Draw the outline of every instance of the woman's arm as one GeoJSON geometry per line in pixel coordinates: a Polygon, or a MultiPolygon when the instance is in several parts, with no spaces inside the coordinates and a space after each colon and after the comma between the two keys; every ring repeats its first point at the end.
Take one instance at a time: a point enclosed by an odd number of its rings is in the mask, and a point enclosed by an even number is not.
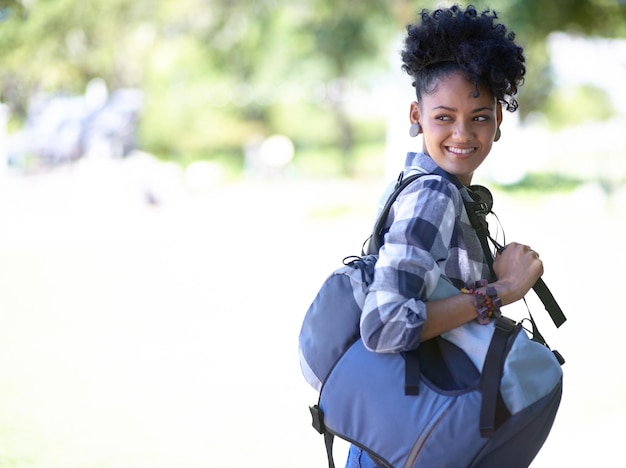
{"type": "MultiPolygon", "coordinates": [[[[442,274],[439,264],[449,257],[452,248],[458,256],[466,244],[460,237],[465,228],[461,219],[465,209],[460,193],[451,183],[440,178],[424,176],[406,188],[397,200],[391,224],[377,261],[374,280],[366,297],[361,318],[361,337],[366,348],[372,351],[383,353],[399,352],[416,348],[421,342],[462,325],[476,318],[477,313],[470,296],[463,294],[440,300],[424,301],[434,290],[442,274]]],[[[498,280],[491,284],[496,290],[504,306],[522,298],[543,272],[543,267],[536,254],[526,246],[511,243],[494,261],[494,269],[498,280]]],[[[482,257],[482,250],[477,242],[474,250],[480,252],[473,260],[475,269],[477,260],[482,257]]],[[[466,268],[472,268],[470,258],[466,268]]],[[[468,251],[461,255],[470,255],[468,251]]],[[[465,258],[460,263],[468,262],[465,258]]]]}
{"type": "MultiPolygon", "coordinates": [[[[491,284],[496,290],[504,306],[523,298],[543,273],[543,265],[537,254],[527,246],[521,244],[514,243],[508,244],[503,253],[498,255],[494,263],[494,267],[498,280],[491,284]]],[[[426,302],[426,319],[422,326],[421,341],[425,341],[466,323],[476,318],[477,314],[476,310],[469,295],[462,294],[439,300],[426,302]]],[[[479,288],[486,293],[486,288],[479,288]]]]}
{"type": "MultiPolygon", "coordinates": [[[[419,346],[422,328],[427,319],[426,298],[433,293],[442,275],[439,264],[449,256],[451,245],[457,248],[456,239],[462,234],[458,222],[464,209],[460,192],[452,183],[438,176],[425,175],[407,187],[398,198],[390,214],[389,227],[375,267],[374,280],[365,299],[361,320],[361,336],[366,349],[382,353],[391,353],[414,349],[419,346]]],[[[469,316],[464,321],[471,320],[469,316]]]]}

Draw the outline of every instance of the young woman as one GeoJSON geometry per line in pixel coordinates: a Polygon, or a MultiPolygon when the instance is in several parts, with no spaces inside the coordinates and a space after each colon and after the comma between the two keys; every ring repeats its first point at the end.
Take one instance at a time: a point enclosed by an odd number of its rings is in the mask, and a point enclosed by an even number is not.
{"type": "MultiPolygon", "coordinates": [[[[385,237],[376,266],[374,281],[366,298],[361,320],[361,333],[365,346],[373,352],[394,353],[417,348],[421,342],[477,319],[482,323],[499,313],[499,307],[520,300],[543,273],[543,266],[538,254],[523,244],[511,243],[496,258],[493,266],[497,279],[466,294],[460,294],[443,300],[426,301],[442,275],[464,293],[478,281],[492,278],[478,239],[470,224],[459,188],[447,178],[432,173],[442,169],[466,186],[470,186],[474,173],[487,158],[494,142],[499,139],[503,110],[515,111],[517,107],[515,96],[525,74],[523,49],[514,42],[514,34],[498,23],[496,14],[489,11],[479,12],[473,7],[452,7],[431,12],[423,10],[417,24],[409,25],[402,57],[404,70],[414,79],[417,100],[409,106],[410,135],[423,134],[423,152],[408,153],[404,174],[425,173],[402,192],[389,215],[385,237]]],[[[376,467],[375,462],[363,451],[352,445],[346,467],[376,467]]]]}

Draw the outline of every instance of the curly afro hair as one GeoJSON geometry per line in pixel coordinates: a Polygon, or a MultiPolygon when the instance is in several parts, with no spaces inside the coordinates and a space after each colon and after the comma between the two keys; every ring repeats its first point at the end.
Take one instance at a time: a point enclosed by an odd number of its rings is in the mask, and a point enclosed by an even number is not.
{"type": "Polygon", "coordinates": [[[407,35],[404,49],[401,55],[403,63],[402,67],[412,78],[419,103],[424,93],[428,94],[434,90],[438,80],[452,73],[460,71],[477,86],[485,86],[508,111],[514,112],[518,106],[515,96],[519,87],[523,82],[525,71],[523,48],[514,42],[515,34],[507,30],[505,26],[496,22],[498,18],[495,12],[488,10],[479,13],[474,6],[469,6],[464,10],[457,5],[448,8],[435,10],[432,13],[425,9],[421,13],[421,23],[407,26],[407,35]]]}

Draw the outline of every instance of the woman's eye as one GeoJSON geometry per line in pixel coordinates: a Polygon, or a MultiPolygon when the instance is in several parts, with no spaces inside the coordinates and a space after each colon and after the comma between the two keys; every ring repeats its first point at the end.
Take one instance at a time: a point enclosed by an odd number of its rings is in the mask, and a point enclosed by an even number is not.
{"type": "Polygon", "coordinates": [[[439,115],[441,116],[436,116],[435,119],[441,121],[447,121],[451,120],[451,117],[446,115],[439,115]]]}
{"type": "Polygon", "coordinates": [[[475,116],[475,121],[481,122],[485,122],[489,120],[489,117],[485,116],[477,116],[476,118],[475,116]]]}

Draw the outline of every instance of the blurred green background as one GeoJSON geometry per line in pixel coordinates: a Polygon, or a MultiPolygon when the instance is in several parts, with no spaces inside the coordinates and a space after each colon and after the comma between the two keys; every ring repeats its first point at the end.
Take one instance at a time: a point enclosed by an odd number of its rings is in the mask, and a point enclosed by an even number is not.
{"type": "MultiPolygon", "coordinates": [[[[296,341],[303,316],[325,276],[347,255],[358,254],[368,233],[380,194],[400,171],[406,150],[420,149],[420,139],[408,139],[408,108],[413,97],[409,78],[401,74],[399,53],[405,28],[422,7],[434,8],[435,2],[388,1],[274,0],[109,0],[0,0],[0,81],[1,85],[0,166],[0,468],[226,467],[323,467],[325,463],[323,440],[310,426],[308,408],[316,399],[299,372],[296,341]]],[[[621,248],[626,206],[626,2],[615,0],[496,0],[474,4],[495,9],[526,49],[528,72],[517,114],[506,113],[501,138],[475,179],[494,190],[496,212],[509,241],[525,242],[542,254],[547,282],[570,320],[556,331],[531,293],[528,303],[548,342],[565,356],[565,395],[553,432],[532,467],[573,466],[580,463],[622,467],[619,437],[626,419],[619,326],[621,280],[626,251],[621,248]]],[[[507,314],[520,319],[527,312],[520,304],[508,308],[507,314]]],[[[337,443],[338,467],[347,447],[337,443]]],[[[494,220],[492,231],[502,239],[503,231],[494,220]]]]}
{"type": "MultiPolygon", "coordinates": [[[[227,177],[238,176],[267,136],[284,134],[294,143],[293,170],[298,176],[379,175],[378,163],[387,143],[391,118],[398,120],[398,104],[406,107],[410,97],[410,80],[401,74],[399,56],[404,28],[422,7],[434,7],[437,3],[400,0],[329,1],[227,0],[134,1],[8,0],[0,1],[0,100],[7,106],[9,133],[23,128],[37,103],[51,96],[81,96],[93,80],[103,80],[110,94],[120,89],[140,89],[144,97],[137,129],[136,147],[163,160],[176,162],[184,167],[197,160],[217,162],[227,177]]],[[[495,9],[519,38],[527,53],[528,75],[519,97],[521,126],[541,126],[553,132],[577,125],[608,122],[624,112],[623,80],[624,48],[610,40],[626,36],[626,6],[619,0],[562,0],[553,2],[496,0],[475,4],[495,9]],[[622,76],[600,66],[603,52],[612,67],[621,70],[622,76]]],[[[33,156],[14,160],[14,165],[33,165],[33,156]]],[[[606,159],[604,148],[599,147],[597,158],[606,159]]],[[[555,158],[561,150],[557,148],[550,152],[555,158]]]]}

